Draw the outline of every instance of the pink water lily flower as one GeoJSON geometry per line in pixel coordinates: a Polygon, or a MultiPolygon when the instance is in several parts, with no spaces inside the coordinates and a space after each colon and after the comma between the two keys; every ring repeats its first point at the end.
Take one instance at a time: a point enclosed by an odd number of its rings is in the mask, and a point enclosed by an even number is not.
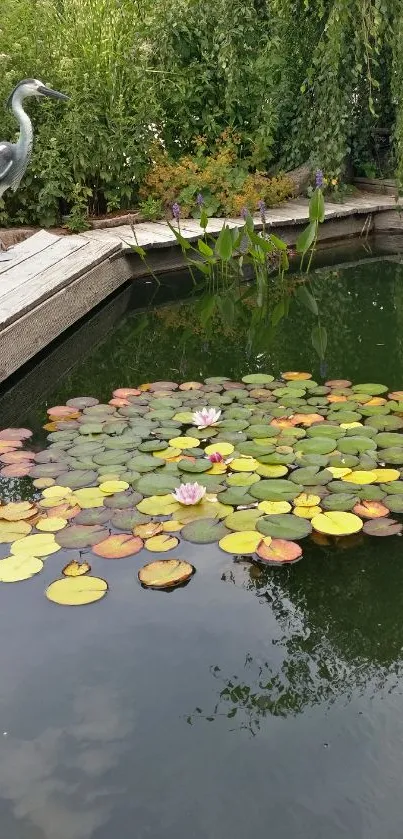
{"type": "Polygon", "coordinates": [[[223,463],[224,459],[222,455],[218,452],[214,452],[208,456],[209,461],[212,463],[223,463]]]}
{"type": "Polygon", "coordinates": [[[218,421],[221,415],[221,410],[217,410],[213,408],[204,407],[199,411],[194,412],[192,418],[193,424],[197,426],[199,430],[204,429],[213,425],[217,424],[218,421]]]}
{"type": "Polygon", "coordinates": [[[206,494],[206,488],[196,483],[189,483],[181,484],[172,494],[176,501],[184,505],[194,505],[199,503],[206,494]]]}

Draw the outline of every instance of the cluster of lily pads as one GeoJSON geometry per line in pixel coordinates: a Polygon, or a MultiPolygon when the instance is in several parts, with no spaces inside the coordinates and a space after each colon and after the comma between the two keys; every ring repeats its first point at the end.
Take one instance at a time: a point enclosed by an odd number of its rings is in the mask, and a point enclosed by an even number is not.
{"type": "Polygon", "coordinates": [[[403,524],[389,515],[403,513],[403,391],[388,392],[386,385],[375,383],[353,384],[347,380],[331,380],[320,386],[307,372],[286,372],[276,381],[271,374],[247,374],[239,383],[223,377],[209,377],[203,382],[155,382],[115,390],[109,403],[101,404],[93,397],[79,397],[48,409],[48,447],[42,451],[27,448],[32,431],[22,428],[0,430],[0,476],[6,478],[29,476],[33,482],[33,501],[0,502],[0,543],[10,545],[8,556],[0,560],[0,583],[25,580],[40,572],[46,558],[62,550],[74,551],[60,575],[45,591],[49,600],[66,605],[80,605],[101,599],[108,590],[107,581],[91,575],[90,554],[108,560],[134,556],[144,549],[153,554],[170,553],[169,558],[148,562],[137,573],[142,585],[161,589],[185,583],[196,570],[190,562],[171,557],[180,542],[200,544],[217,543],[222,551],[269,565],[290,564],[302,558],[301,540],[310,535],[319,542],[363,532],[371,536],[401,535],[403,524]]]}

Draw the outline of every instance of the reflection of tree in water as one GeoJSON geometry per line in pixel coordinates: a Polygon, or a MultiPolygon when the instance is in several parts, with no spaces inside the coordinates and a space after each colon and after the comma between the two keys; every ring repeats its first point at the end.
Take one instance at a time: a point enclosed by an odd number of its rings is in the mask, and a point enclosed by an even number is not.
{"type": "Polygon", "coordinates": [[[223,580],[244,588],[256,594],[260,603],[269,605],[277,621],[280,634],[271,640],[272,652],[266,661],[258,661],[248,652],[241,673],[228,675],[217,665],[211,667],[211,673],[218,683],[219,691],[215,707],[207,712],[199,708],[187,719],[192,724],[198,717],[211,721],[223,716],[234,720],[234,728],[243,728],[256,735],[265,716],[294,716],[315,705],[331,705],[337,700],[348,703],[355,695],[373,696],[380,691],[396,689],[402,672],[403,631],[402,612],[403,573],[402,542],[398,537],[375,539],[359,536],[320,546],[306,541],[302,561],[288,568],[265,568],[249,562],[235,562],[232,569],[223,575],[223,580]]]}

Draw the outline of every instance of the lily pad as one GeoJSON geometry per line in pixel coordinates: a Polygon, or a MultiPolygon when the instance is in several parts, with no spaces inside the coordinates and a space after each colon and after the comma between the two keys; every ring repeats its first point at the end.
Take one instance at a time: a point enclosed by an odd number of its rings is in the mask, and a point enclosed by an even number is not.
{"type": "Polygon", "coordinates": [[[303,490],[302,486],[287,480],[279,479],[272,480],[262,480],[258,483],[251,486],[250,489],[250,494],[255,498],[259,500],[278,501],[290,501],[303,490]]]}
{"type": "Polygon", "coordinates": [[[162,560],[145,565],[138,573],[138,579],[143,586],[159,589],[169,588],[180,585],[188,581],[195,572],[194,568],[190,563],[176,559],[162,560]]]}
{"type": "Polygon", "coordinates": [[[257,509],[247,509],[245,510],[239,510],[232,513],[224,519],[224,523],[227,528],[232,531],[250,531],[254,529],[257,521],[263,514],[261,510],[257,509]]]}
{"type": "Polygon", "coordinates": [[[113,534],[102,540],[97,542],[92,548],[93,553],[101,557],[108,559],[120,559],[137,554],[143,547],[143,542],[140,537],[127,534],[113,534]]]}
{"type": "Polygon", "coordinates": [[[53,602],[62,605],[71,606],[86,605],[97,601],[103,598],[107,592],[108,588],[106,581],[101,578],[85,575],[87,576],[67,577],[57,580],[49,585],[45,593],[47,598],[53,602]]]}
{"type": "Polygon", "coordinates": [[[302,548],[295,542],[287,540],[274,538],[268,545],[263,539],[256,551],[259,560],[269,564],[289,564],[298,561],[302,555],[302,548]]]}
{"type": "Polygon", "coordinates": [[[262,535],[253,530],[251,531],[244,531],[231,533],[225,536],[219,541],[219,545],[222,550],[233,555],[246,555],[253,554],[262,540],[262,535]]]}
{"type": "Polygon", "coordinates": [[[363,529],[366,534],[373,536],[383,537],[402,534],[403,525],[397,521],[384,517],[386,518],[379,518],[370,520],[365,522],[363,529]]]}
{"type": "Polygon", "coordinates": [[[321,506],[328,511],[348,511],[353,509],[359,500],[358,496],[351,493],[333,493],[322,499],[321,506]]]}
{"type": "Polygon", "coordinates": [[[363,527],[363,523],[359,517],[349,512],[329,511],[315,516],[312,520],[312,526],[317,532],[336,536],[343,536],[352,534],[360,531],[363,527]]]}
{"type": "Polygon", "coordinates": [[[217,542],[229,533],[229,531],[221,521],[214,519],[202,518],[189,523],[183,526],[181,532],[181,536],[187,541],[197,544],[208,544],[217,542]]]}
{"type": "Polygon", "coordinates": [[[160,473],[150,474],[145,475],[138,480],[136,484],[136,488],[141,494],[146,496],[159,495],[165,495],[174,491],[180,484],[180,480],[175,475],[160,473]]]}
{"type": "Polygon", "coordinates": [[[23,554],[24,555],[12,555],[0,560],[0,583],[8,583],[17,582],[29,579],[40,572],[43,568],[44,563],[40,558],[23,554]]]}
{"type": "Polygon", "coordinates": [[[72,525],[57,533],[55,538],[57,545],[56,549],[63,548],[85,548],[94,545],[109,533],[109,532],[98,525],[72,525]]]}
{"type": "Polygon", "coordinates": [[[283,515],[272,515],[264,516],[257,521],[256,526],[259,532],[266,536],[270,536],[276,539],[283,539],[287,540],[300,539],[306,537],[312,530],[311,521],[297,517],[291,514],[285,514],[283,515]]]}

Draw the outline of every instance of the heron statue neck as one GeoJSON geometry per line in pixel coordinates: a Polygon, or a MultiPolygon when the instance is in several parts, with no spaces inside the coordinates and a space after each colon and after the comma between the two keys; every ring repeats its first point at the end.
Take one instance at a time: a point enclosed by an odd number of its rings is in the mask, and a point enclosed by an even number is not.
{"type": "Polygon", "coordinates": [[[14,115],[19,122],[20,132],[17,144],[17,151],[19,156],[28,162],[31,155],[33,143],[33,130],[31,121],[28,115],[23,108],[22,101],[23,97],[19,91],[17,90],[12,99],[11,107],[14,115]]]}

